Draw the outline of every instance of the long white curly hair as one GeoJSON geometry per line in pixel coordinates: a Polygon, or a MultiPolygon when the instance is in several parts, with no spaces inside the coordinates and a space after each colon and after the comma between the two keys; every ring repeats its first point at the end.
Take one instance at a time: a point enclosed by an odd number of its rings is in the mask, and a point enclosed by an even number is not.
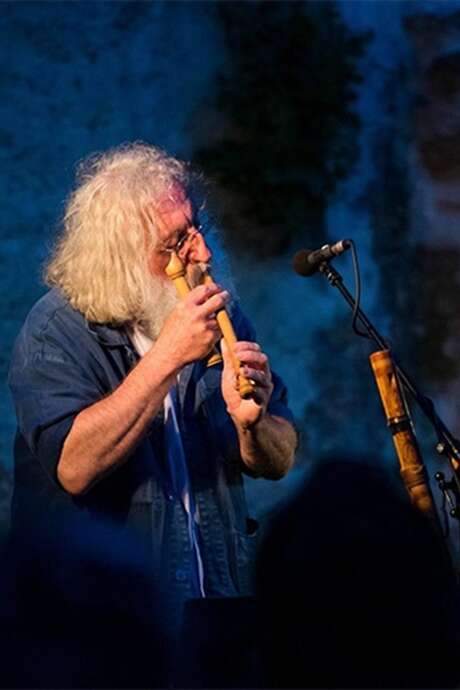
{"type": "Polygon", "coordinates": [[[138,142],[120,146],[102,154],[94,155],[81,163],[77,172],[77,186],[68,199],[63,220],[63,227],[44,271],[45,282],[60,289],[73,307],[79,311],[90,321],[117,325],[148,321],[152,314],[152,294],[159,292],[158,279],[151,275],[148,269],[148,256],[157,241],[154,218],[145,210],[153,205],[173,186],[180,184],[193,199],[199,188],[198,179],[187,164],[167,154],[158,148],[138,142]]]}

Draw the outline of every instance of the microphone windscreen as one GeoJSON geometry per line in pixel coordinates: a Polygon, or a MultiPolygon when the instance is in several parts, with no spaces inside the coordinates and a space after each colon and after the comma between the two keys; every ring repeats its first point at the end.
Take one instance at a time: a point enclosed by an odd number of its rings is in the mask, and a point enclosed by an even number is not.
{"type": "Polygon", "coordinates": [[[314,270],[311,265],[308,261],[308,256],[312,253],[308,250],[302,249],[295,254],[293,258],[293,268],[296,273],[301,276],[306,277],[310,275],[314,270]]]}

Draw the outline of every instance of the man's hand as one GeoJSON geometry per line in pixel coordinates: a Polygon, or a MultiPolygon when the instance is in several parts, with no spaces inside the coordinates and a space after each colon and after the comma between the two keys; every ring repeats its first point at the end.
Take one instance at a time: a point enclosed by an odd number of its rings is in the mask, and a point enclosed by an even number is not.
{"type": "Polygon", "coordinates": [[[240,341],[234,344],[233,352],[236,358],[241,364],[239,373],[255,382],[255,392],[254,399],[243,400],[237,389],[237,375],[234,369],[232,359],[226,343],[222,340],[221,347],[224,363],[221,386],[224,399],[227,405],[227,409],[235,424],[243,428],[249,428],[258,422],[265,414],[273,389],[272,379],[267,355],[262,352],[260,347],[256,342],[240,341]]]}
{"type": "Polygon", "coordinates": [[[157,341],[157,347],[168,353],[177,369],[181,369],[186,364],[201,359],[207,355],[218,340],[221,334],[214,314],[226,305],[230,298],[228,291],[222,290],[218,285],[211,285],[201,285],[191,290],[185,298],[178,303],[166,321],[157,341]]]}
{"type": "Polygon", "coordinates": [[[267,407],[274,388],[267,355],[263,353],[257,343],[240,341],[234,344],[233,352],[236,358],[241,362],[240,373],[255,382],[255,399],[243,400],[237,391],[237,376],[234,370],[231,355],[224,341],[221,348],[224,360],[224,366],[221,385],[228,412],[234,422],[238,436],[241,459],[253,476],[261,476],[271,479],[278,479],[284,476],[293,465],[295,451],[297,444],[297,434],[290,422],[282,417],[273,415],[267,412],[267,407]]]}

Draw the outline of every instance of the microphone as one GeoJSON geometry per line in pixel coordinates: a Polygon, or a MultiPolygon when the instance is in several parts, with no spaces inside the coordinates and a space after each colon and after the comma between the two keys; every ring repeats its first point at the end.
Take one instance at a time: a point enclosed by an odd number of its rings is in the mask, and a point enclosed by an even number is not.
{"type": "Polygon", "coordinates": [[[351,247],[351,240],[345,239],[332,244],[326,244],[318,250],[314,250],[302,249],[295,254],[293,260],[293,267],[295,272],[303,277],[307,277],[315,273],[323,262],[328,261],[336,256],[340,255],[351,247]]]}

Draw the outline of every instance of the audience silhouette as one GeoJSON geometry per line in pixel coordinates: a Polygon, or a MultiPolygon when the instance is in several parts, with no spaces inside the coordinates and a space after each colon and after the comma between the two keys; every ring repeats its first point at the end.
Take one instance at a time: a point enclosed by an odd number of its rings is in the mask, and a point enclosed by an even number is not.
{"type": "Polygon", "coordinates": [[[3,550],[3,568],[0,578],[0,618],[3,630],[1,686],[12,688],[111,688],[165,687],[167,680],[168,649],[162,635],[162,611],[151,576],[150,563],[140,544],[119,530],[91,519],[68,520],[62,516],[62,523],[51,528],[46,523],[29,526],[27,533],[15,534],[3,550]]]}
{"type": "Polygon", "coordinates": [[[144,547],[131,536],[92,519],[66,520],[57,526],[35,525],[24,534],[15,534],[4,550],[0,586],[0,618],[3,630],[1,687],[19,688],[111,688],[172,687],[174,677],[181,687],[274,687],[335,688],[423,688],[458,687],[459,612],[456,576],[442,541],[410,503],[401,483],[382,467],[358,460],[331,458],[318,463],[294,498],[282,507],[269,525],[257,559],[254,598],[194,601],[187,607],[182,637],[175,647],[165,635],[165,614],[144,547]]]}
{"type": "Polygon", "coordinates": [[[369,462],[330,458],[318,464],[294,500],[274,519],[260,552],[257,569],[260,634],[265,671],[264,685],[268,687],[357,688],[436,688],[457,686],[459,677],[457,659],[459,618],[456,578],[442,540],[435,535],[423,516],[412,508],[405,493],[383,467],[371,466],[369,462]]]}

